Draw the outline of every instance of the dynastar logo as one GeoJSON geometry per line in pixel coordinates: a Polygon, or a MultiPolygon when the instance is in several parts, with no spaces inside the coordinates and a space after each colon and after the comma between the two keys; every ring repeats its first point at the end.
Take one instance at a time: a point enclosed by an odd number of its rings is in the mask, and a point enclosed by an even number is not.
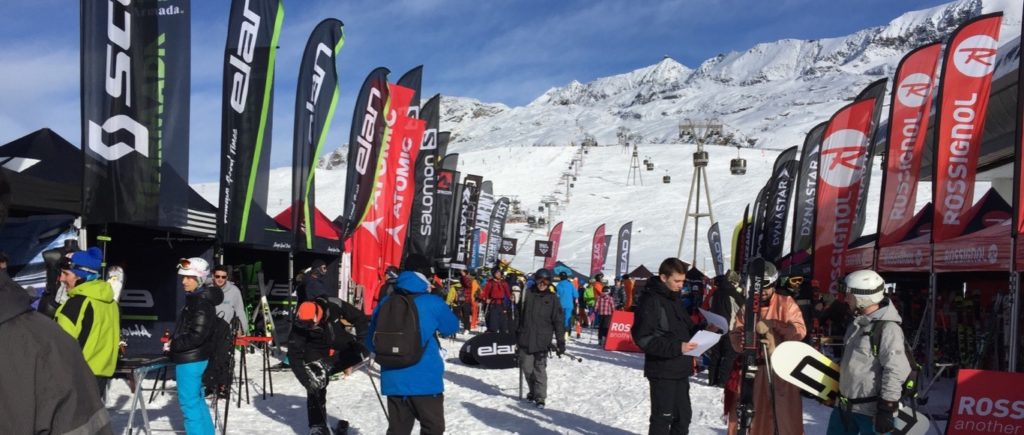
{"type": "Polygon", "coordinates": [[[231,81],[230,105],[239,114],[244,113],[248,92],[253,58],[259,33],[261,18],[257,13],[249,9],[250,1],[246,0],[242,7],[242,20],[240,24],[236,52],[229,55],[228,64],[235,69],[231,81]]]}
{"type": "Polygon", "coordinates": [[[929,93],[931,85],[931,76],[923,73],[914,73],[907,76],[898,86],[897,99],[902,105],[913,108],[920,107],[925,101],[929,93]]]}
{"type": "Polygon", "coordinates": [[[490,345],[477,348],[477,355],[482,357],[486,356],[507,355],[511,355],[515,354],[515,349],[513,345],[499,345],[496,343],[491,343],[490,345]]]}
{"type": "Polygon", "coordinates": [[[358,146],[357,155],[355,160],[356,166],[356,171],[361,175],[365,175],[372,152],[375,133],[379,113],[375,106],[382,98],[382,94],[379,88],[374,85],[369,91],[361,129],[356,141],[358,146]]]}
{"type": "MultiPolygon", "coordinates": [[[[132,17],[129,10],[130,0],[108,0],[107,24],[106,67],[105,92],[114,100],[122,98],[125,108],[132,108],[132,85],[131,68],[132,60],[129,50],[131,46],[132,17]],[[123,22],[124,28],[118,27],[116,22],[123,22]]],[[[88,119],[88,148],[108,161],[116,161],[135,150],[147,158],[149,149],[149,131],[145,126],[124,113],[114,115],[104,121],[102,125],[88,119]],[[121,130],[125,130],[132,134],[134,140],[131,145],[121,142],[110,145],[103,142],[103,134],[112,134],[121,130]]],[[[116,106],[113,101],[104,101],[102,107],[116,106]]]]}
{"type": "Polygon", "coordinates": [[[866,160],[866,151],[867,137],[863,132],[852,129],[844,129],[835,132],[824,140],[822,147],[820,175],[823,181],[834,187],[845,188],[850,186],[859,181],[863,174],[863,170],[866,160]]]}
{"type": "Polygon", "coordinates": [[[958,71],[967,76],[975,78],[980,78],[991,74],[994,70],[998,44],[996,40],[990,36],[986,35],[976,35],[965,39],[957,46],[953,56],[953,62],[958,71]]]}

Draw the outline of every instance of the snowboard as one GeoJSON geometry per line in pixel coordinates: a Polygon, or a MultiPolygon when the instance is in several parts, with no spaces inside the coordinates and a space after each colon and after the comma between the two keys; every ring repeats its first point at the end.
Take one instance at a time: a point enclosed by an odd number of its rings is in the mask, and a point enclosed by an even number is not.
{"type": "MultiPolygon", "coordinates": [[[[835,400],[839,394],[839,385],[840,366],[825,355],[803,342],[790,341],[779,344],[771,357],[771,363],[774,374],[789,383],[813,395],[822,400],[835,400]]],[[[896,422],[896,430],[892,433],[898,435],[925,435],[928,431],[930,423],[925,415],[908,408],[900,402],[896,422]]]]}

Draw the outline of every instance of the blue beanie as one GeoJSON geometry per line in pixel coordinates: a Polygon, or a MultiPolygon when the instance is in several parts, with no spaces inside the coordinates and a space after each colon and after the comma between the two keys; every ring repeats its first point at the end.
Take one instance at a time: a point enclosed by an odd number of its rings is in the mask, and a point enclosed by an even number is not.
{"type": "Polygon", "coordinates": [[[428,281],[421,273],[410,271],[403,271],[398,276],[396,283],[396,287],[407,291],[411,293],[421,293],[425,292],[429,285],[428,281]]]}
{"type": "Polygon", "coordinates": [[[75,275],[84,280],[89,281],[98,279],[102,265],[102,251],[97,247],[92,247],[85,251],[80,251],[76,252],[71,255],[72,271],[75,275]]]}

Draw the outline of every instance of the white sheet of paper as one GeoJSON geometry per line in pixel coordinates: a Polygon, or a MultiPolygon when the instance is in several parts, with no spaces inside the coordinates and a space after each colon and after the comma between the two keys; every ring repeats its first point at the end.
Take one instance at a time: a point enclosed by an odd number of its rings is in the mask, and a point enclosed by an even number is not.
{"type": "Polygon", "coordinates": [[[729,330],[728,321],[722,316],[708,311],[701,308],[699,311],[703,315],[707,322],[717,327],[720,331],[724,332],[729,330]]]}
{"type": "Polygon", "coordinates": [[[685,353],[685,355],[694,356],[700,356],[714,345],[718,343],[722,334],[719,334],[704,330],[700,330],[690,341],[692,343],[697,343],[697,348],[685,353]]]}

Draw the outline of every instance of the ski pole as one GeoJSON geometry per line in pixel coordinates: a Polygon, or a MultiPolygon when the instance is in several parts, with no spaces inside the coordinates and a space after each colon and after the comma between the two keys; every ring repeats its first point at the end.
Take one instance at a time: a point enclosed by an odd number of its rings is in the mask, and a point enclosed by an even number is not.
{"type": "Polygon", "coordinates": [[[768,340],[766,337],[761,343],[762,350],[765,356],[765,361],[767,372],[769,388],[771,396],[771,401],[773,410],[774,435],[779,435],[778,413],[777,410],[775,388],[773,378],[773,372],[770,360],[770,355],[768,351],[769,347],[768,340]]]}
{"type": "Polygon", "coordinates": [[[364,366],[365,372],[369,378],[372,385],[381,407],[386,419],[390,421],[390,419],[380,393],[369,369],[369,364],[364,366]]]}

